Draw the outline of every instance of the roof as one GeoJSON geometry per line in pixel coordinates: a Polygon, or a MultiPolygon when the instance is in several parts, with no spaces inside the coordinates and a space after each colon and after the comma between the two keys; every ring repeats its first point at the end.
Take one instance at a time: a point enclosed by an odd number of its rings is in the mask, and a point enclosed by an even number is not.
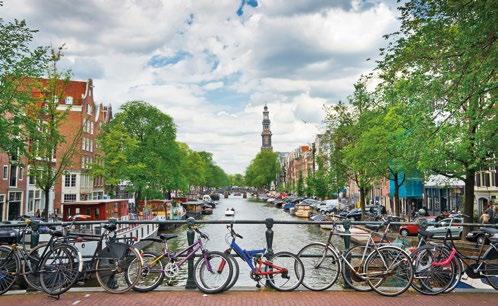
{"type": "Polygon", "coordinates": [[[128,204],[128,199],[103,199],[99,200],[93,200],[81,201],[67,202],[61,203],[64,205],[92,205],[108,203],[112,203],[127,202],[128,204]]]}
{"type": "Polygon", "coordinates": [[[454,178],[449,178],[442,175],[431,175],[424,183],[425,187],[463,187],[466,185],[465,184],[462,180],[454,178]]]}
{"type": "MultiPolygon", "coordinates": [[[[63,97],[59,101],[60,104],[65,104],[65,97],[71,96],[73,99],[72,105],[82,105],[84,99],[87,95],[92,86],[92,81],[91,79],[87,81],[75,81],[71,80],[66,82],[60,80],[58,85],[62,86],[63,93],[63,97]]],[[[32,91],[34,97],[40,97],[41,93],[39,89],[33,86],[32,91]]],[[[48,83],[48,79],[37,79],[44,87],[48,83]]]]}

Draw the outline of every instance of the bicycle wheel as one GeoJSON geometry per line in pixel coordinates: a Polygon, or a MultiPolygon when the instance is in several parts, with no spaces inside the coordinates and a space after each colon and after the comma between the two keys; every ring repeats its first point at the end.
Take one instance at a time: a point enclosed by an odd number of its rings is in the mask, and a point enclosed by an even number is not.
{"type": "Polygon", "coordinates": [[[271,260],[271,266],[265,266],[265,272],[273,272],[266,277],[270,285],[270,286],[279,291],[291,291],[296,289],[303,281],[305,274],[305,270],[303,262],[299,258],[299,257],[289,252],[279,252],[274,254],[271,260]],[[280,269],[286,269],[279,273],[280,269]],[[276,268],[278,272],[274,272],[276,268]]]}
{"type": "Polygon", "coordinates": [[[238,279],[240,271],[240,268],[238,263],[236,257],[231,255],[232,254],[227,254],[227,256],[232,263],[233,267],[233,271],[231,280],[224,290],[225,291],[230,290],[236,283],[238,279]]]}
{"type": "Polygon", "coordinates": [[[226,254],[222,252],[212,251],[208,252],[198,259],[194,266],[194,278],[197,288],[205,293],[217,293],[221,292],[225,289],[232,279],[233,271],[233,264],[226,254]]]}
{"type": "Polygon", "coordinates": [[[487,260],[485,261],[484,266],[483,273],[489,284],[490,285],[496,290],[498,290],[498,257],[497,259],[487,260]]]}
{"type": "Polygon", "coordinates": [[[401,248],[390,246],[383,246],[371,252],[367,258],[365,264],[364,271],[366,271],[367,281],[374,291],[385,296],[396,296],[404,292],[410,287],[413,277],[413,269],[410,257],[401,248]]]}
{"type": "Polygon", "coordinates": [[[413,253],[411,254],[414,273],[414,278],[411,286],[417,291],[423,294],[430,295],[436,295],[445,292],[453,283],[457,272],[457,268],[454,261],[452,260],[446,265],[438,266],[433,264],[435,263],[443,261],[449,257],[450,255],[445,247],[427,245],[418,249],[413,253]]]}
{"type": "MultiPolygon", "coordinates": [[[[164,277],[163,268],[164,270],[163,264],[161,260],[160,255],[154,253],[148,252],[150,253],[143,253],[142,256],[143,262],[143,266],[140,278],[138,282],[133,286],[133,290],[139,292],[147,292],[151,291],[155,289],[163,283],[164,277]]],[[[134,276],[133,273],[136,269],[137,259],[135,259],[128,267],[126,276],[129,283],[133,283],[132,282],[134,276]]]]}
{"type": "Polygon", "coordinates": [[[102,288],[108,292],[113,293],[122,293],[128,291],[137,284],[140,279],[143,265],[143,262],[139,253],[136,249],[123,243],[108,243],[108,246],[99,253],[95,266],[97,280],[102,288]]]}
{"type": "Polygon", "coordinates": [[[51,247],[50,249],[43,258],[39,268],[40,280],[40,284],[43,291],[50,295],[60,295],[70,289],[77,280],[79,275],[81,264],[80,266],[79,257],[75,256],[78,252],[73,246],[60,244],[51,247]]]}
{"type": "Polygon", "coordinates": [[[297,255],[304,266],[305,276],[302,282],[303,286],[310,290],[317,291],[325,290],[331,287],[337,280],[341,270],[340,262],[338,256],[334,250],[321,243],[312,243],[302,248],[297,255]]]}
{"type": "Polygon", "coordinates": [[[357,291],[364,292],[371,291],[372,289],[368,284],[367,280],[363,279],[361,275],[365,273],[363,270],[366,257],[370,254],[373,249],[370,247],[368,247],[366,253],[365,250],[366,246],[359,245],[351,248],[344,254],[344,258],[348,261],[348,263],[344,263],[342,271],[343,278],[345,283],[357,291]],[[352,268],[347,264],[349,263],[352,267],[352,268]]]}
{"type": "Polygon", "coordinates": [[[7,246],[0,246],[0,295],[8,291],[13,285],[16,281],[20,270],[20,259],[16,253],[11,247],[7,246]]]}
{"type": "Polygon", "coordinates": [[[34,248],[30,250],[30,251],[24,259],[22,265],[22,269],[25,281],[32,288],[40,291],[42,290],[40,282],[40,276],[39,269],[42,259],[43,253],[47,247],[46,243],[40,244],[34,248]]]}

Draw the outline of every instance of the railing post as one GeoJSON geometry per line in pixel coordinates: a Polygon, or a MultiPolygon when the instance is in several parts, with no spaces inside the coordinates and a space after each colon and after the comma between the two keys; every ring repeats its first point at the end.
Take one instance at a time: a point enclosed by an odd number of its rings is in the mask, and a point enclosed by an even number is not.
{"type": "MultiPolygon", "coordinates": [[[[189,259],[188,260],[188,276],[187,281],[185,287],[187,289],[196,289],[196,285],[194,279],[194,259],[193,257],[189,259]]],[[[195,233],[192,227],[194,224],[194,218],[190,217],[187,220],[188,229],[187,232],[187,241],[189,246],[193,245],[195,236],[195,233]]]]}
{"type": "Polygon", "coordinates": [[[31,225],[31,231],[30,244],[30,248],[32,248],[36,247],[39,243],[39,222],[37,221],[33,221],[31,225]]]}
{"type": "MultiPolygon", "coordinates": [[[[267,218],[265,221],[266,227],[267,228],[265,234],[267,246],[267,250],[266,257],[269,260],[271,260],[273,256],[273,251],[272,247],[273,243],[273,234],[274,234],[272,229],[274,222],[275,221],[271,218],[267,218]]],[[[266,281],[266,287],[272,288],[271,287],[271,285],[267,279],[266,281]]]]}
{"type": "MultiPolygon", "coordinates": [[[[350,247],[351,234],[350,230],[351,224],[351,220],[347,219],[343,221],[344,233],[343,239],[344,241],[345,250],[348,250],[350,247]]],[[[350,271],[349,269],[346,269],[346,265],[344,265],[345,273],[345,277],[347,278],[351,278],[350,271]]],[[[352,289],[347,282],[344,282],[344,289],[352,289]]],[[[346,259],[350,261],[351,263],[351,261],[350,257],[346,259]]],[[[352,256],[351,253],[350,256],[352,256]]]]}

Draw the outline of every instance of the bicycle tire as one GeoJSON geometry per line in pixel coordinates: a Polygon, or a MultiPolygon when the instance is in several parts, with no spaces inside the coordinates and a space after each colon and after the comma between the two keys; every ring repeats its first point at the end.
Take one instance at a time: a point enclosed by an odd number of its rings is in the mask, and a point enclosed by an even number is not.
{"type": "Polygon", "coordinates": [[[2,295],[8,291],[13,285],[16,281],[18,277],[20,270],[20,260],[18,255],[12,247],[4,245],[5,246],[0,246],[0,295],[2,295]]]}
{"type": "Polygon", "coordinates": [[[232,261],[233,269],[232,277],[230,283],[224,289],[224,291],[227,291],[231,289],[236,283],[239,277],[240,272],[240,268],[238,263],[236,257],[231,255],[232,254],[227,254],[227,257],[232,261]]]}
{"type": "MultiPolygon", "coordinates": [[[[148,266],[149,259],[155,260],[161,256],[153,252],[141,253],[144,264],[142,270],[140,279],[137,284],[134,285],[132,289],[138,292],[147,292],[152,291],[162,284],[164,277],[164,273],[163,271],[164,267],[161,259],[157,260],[153,267],[148,266]],[[147,286],[143,284],[145,282],[144,278],[150,275],[158,275],[152,279],[152,284],[147,286]]],[[[128,268],[126,276],[129,283],[132,283],[128,274],[129,269],[128,268]]],[[[133,263],[130,263],[129,268],[133,266],[133,263]]]]}
{"type": "MultiPolygon", "coordinates": [[[[367,280],[363,280],[358,276],[355,275],[355,274],[347,263],[345,263],[342,270],[342,274],[345,284],[346,284],[355,290],[361,292],[368,292],[373,290],[371,286],[369,286],[367,280]]],[[[351,248],[343,255],[346,260],[351,257],[353,252],[356,254],[363,254],[364,250],[367,247],[364,245],[359,245],[351,248]]],[[[350,261],[349,262],[358,273],[363,273],[364,263],[364,258],[358,263],[350,261]]],[[[371,249],[367,251],[367,257],[371,252],[373,247],[368,247],[371,249]]]]}
{"type": "MultiPolygon", "coordinates": [[[[413,277],[413,267],[411,261],[411,259],[407,253],[398,247],[388,246],[382,246],[369,254],[366,260],[364,270],[368,276],[367,281],[374,291],[384,296],[396,296],[401,294],[410,288],[413,277]],[[386,280],[385,276],[381,277],[374,277],[375,275],[379,275],[379,270],[378,265],[373,261],[379,258],[381,263],[384,267],[381,267],[381,273],[385,273],[390,270],[382,271],[385,267],[386,262],[390,266],[386,267],[396,266],[393,268],[405,267],[409,275],[402,276],[401,279],[405,280],[405,284],[401,287],[397,286],[392,287],[397,288],[394,292],[388,291],[384,285],[392,285],[384,281],[386,280]],[[394,264],[389,262],[392,257],[394,264]]],[[[392,272],[387,274],[388,275],[394,274],[392,272]]],[[[399,275],[399,272],[395,273],[399,275]]]]}
{"type": "Polygon", "coordinates": [[[488,283],[490,285],[496,290],[498,290],[498,259],[494,259],[490,260],[485,260],[483,272],[488,283]]]}
{"type": "Polygon", "coordinates": [[[325,244],[316,242],[309,244],[304,247],[298,252],[297,256],[303,264],[305,273],[302,283],[303,286],[308,289],[314,291],[322,291],[327,289],[334,285],[341,273],[342,267],[340,260],[336,252],[331,248],[325,244]],[[313,259],[324,260],[323,257],[307,257],[310,256],[321,256],[330,252],[331,260],[329,265],[323,265],[324,261],[321,262],[319,266],[317,266],[318,262],[313,259]],[[336,265],[336,273],[330,277],[323,277],[326,271],[333,271],[334,269],[330,268],[330,265],[336,265]],[[324,284],[319,286],[318,281],[314,279],[317,278],[322,279],[324,284]]]}
{"type": "MultiPolygon", "coordinates": [[[[280,285],[277,285],[276,280],[279,278],[269,274],[266,278],[270,286],[275,289],[279,291],[283,291],[285,292],[294,290],[302,284],[305,274],[305,269],[303,263],[298,256],[289,252],[279,252],[274,254],[271,258],[271,262],[275,264],[275,259],[280,257],[284,258],[286,257],[290,257],[294,259],[294,263],[290,264],[294,267],[297,279],[297,282],[289,287],[284,287],[280,285]]],[[[269,269],[266,265],[265,269],[269,269]]],[[[283,274],[282,277],[286,277],[283,274]]],[[[287,268],[286,266],[282,268],[287,268]]]]}
{"type": "Polygon", "coordinates": [[[454,259],[450,261],[449,265],[437,267],[432,265],[435,262],[446,259],[450,255],[444,247],[430,245],[426,245],[419,248],[411,254],[414,272],[414,278],[412,282],[412,288],[425,295],[437,295],[445,292],[453,283],[457,273],[457,269],[454,259]]]}
{"type": "Polygon", "coordinates": [[[224,252],[212,251],[208,252],[206,257],[209,261],[209,265],[214,270],[210,272],[204,256],[201,256],[197,261],[194,266],[194,280],[196,285],[199,290],[205,293],[210,294],[220,293],[220,292],[224,291],[227,286],[230,282],[232,278],[233,272],[233,266],[232,262],[224,252]],[[210,287],[205,279],[208,275],[213,276],[219,275],[221,272],[225,271],[227,264],[229,270],[225,280],[221,279],[221,283],[215,287],[210,287]],[[211,262],[214,257],[220,257],[219,262],[211,262]],[[219,268],[224,260],[223,268],[219,273],[219,268]]]}
{"type": "Polygon", "coordinates": [[[42,290],[49,295],[61,295],[70,289],[77,280],[81,271],[81,255],[77,249],[71,245],[61,244],[57,244],[50,249],[43,258],[40,267],[41,268],[40,275],[40,282],[42,290]],[[55,265],[51,264],[56,261],[55,265]]]}
{"type": "Polygon", "coordinates": [[[127,292],[135,286],[141,277],[140,273],[143,266],[143,262],[139,252],[134,247],[119,243],[120,245],[126,245],[126,250],[120,258],[116,258],[111,254],[109,247],[107,247],[100,253],[95,265],[95,274],[98,282],[103,289],[108,292],[117,294],[127,292]],[[131,270],[129,273],[129,267],[132,262],[136,263],[135,269],[138,269],[130,279],[131,270]],[[116,280],[116,274],[123,274],[123,280],[116,280]],[[124,287],[117,288],[121,283],[124,287]],[[104,254],[104,252],[109,252],[109,254],[104,254]],[[106,255],[109,257],[102,257],[106,255]]]}
{"type": "Polygon", "coordinates": [[[24,276],[24,279],[28,286],[38,291],[42,291],[40,280],[40,272],[31,270],[35,267],[39,267],[40,263],[41,263],[42,259],[38,253],[42,248],[46,248],[48,245],[47,243],[43,243],[38,245],[34,248],[30,250],[30,251],[27,255],[29,262],[25,258],[22,263],[22,272],[24,276]]]}

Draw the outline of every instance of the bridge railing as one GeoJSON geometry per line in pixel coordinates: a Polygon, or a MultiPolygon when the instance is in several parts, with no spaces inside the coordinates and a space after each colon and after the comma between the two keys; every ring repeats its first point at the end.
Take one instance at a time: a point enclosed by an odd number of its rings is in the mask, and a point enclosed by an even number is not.
{"type": "MultiPolygon", "coordinates": [[[[265,232],[266,248],[269,255],[273,254],[273,227],[275,224],[304,225],[320,225],[324,224],[333,225],[342,225],[345,231],[341,233],[344,243],[344,248],[349,250],[352,236],[350,230],[352,225],[385,225],[387,222],[375,221],[354,221],[350,220],[334,221],[317,221],[295,220],[276,220],[269,218],[262,220],[195,220],[193,217],[186,220],[137,220],[119,221],[111,219],[108,221],[97,221],[45,222],[35,222],[31,223],[32,232],[36,233],[40,227],[47,226],[46,227],[76,225],[101,225],[112,222],[116,224],[131,225],[155,224],[160,225],[187,225],[187,239],[188,245],[193,245],[195,237],[195,232],[192,228],[193,225],[200,224],[223,224],[227,225],[234,224],[265,224],[266,228],[265,232]]],[[[185,289],[196,289],[194,278],[194,258],[188,260],[188,276],[185,289]]],[[[390,225],[418,225],[424,231],[428,226],[439,224],[436,222],[393,222],[389,222],[390,225]]],[[[498,224],[464,223],[458,223],[457,226],[470,227],[485,227],[498,228],[498,224]]],[[[13,224],[7,223],[0,223],[0,231],[3,228],[16,228],[27,227],[26,223],[21,222],[13,224]]],[[[31,246],[38,245],[38,235],[31,234],[31,246]]]]}

